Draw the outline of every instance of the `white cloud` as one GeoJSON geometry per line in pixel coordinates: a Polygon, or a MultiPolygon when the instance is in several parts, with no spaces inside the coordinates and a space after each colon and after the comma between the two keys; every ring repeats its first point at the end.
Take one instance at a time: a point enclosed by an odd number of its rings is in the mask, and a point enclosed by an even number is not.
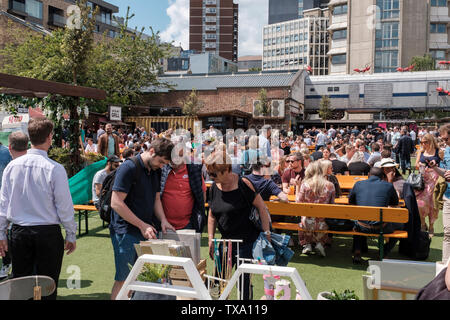
{"type": "MultiPolygon", "coordinates": [[[[250,55],[262,55],[262,27],[268,23],[268,0],[239,0],[234,2],[239,3],[239,18],[238,51],[239,56],[250,55]]],[[[181,44],[184,49],[189,49],[189,0],[169,0],[169,6],[167,10],[167,14],[170,19],[170,23],[166,30],[162,31],[160,35],[162,40],[169,42],[174,41],[175,46],[181,44]]]]}
{"type": "Polygon", "coordinates": [[[237,2],[239,5],[239,17],[238,50],[239,56],[252,55],[262,55],[262,27],[268,23],[268,0],[240,0],[237,2]]]}
{"type": "Polygon", "coordinates": [[[170,19],[170,23],[166,30],[162,31],[160,35],[162,41],[169,42],[174,41],[174,45],[178,46],[181,42],[181,46],[186,50],[189,49],[189,0],[169,0],[169,6],[166,12],[170,19]]]}

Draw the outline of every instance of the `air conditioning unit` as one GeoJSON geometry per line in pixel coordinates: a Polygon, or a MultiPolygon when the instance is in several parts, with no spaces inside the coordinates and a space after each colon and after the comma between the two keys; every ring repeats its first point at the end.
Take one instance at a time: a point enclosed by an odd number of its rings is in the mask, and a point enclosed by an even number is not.
{"type": "Polygon", "coordinates": [[[260,100],[253,100],[253,117],[260,117],[262,116],[260,112],[259,111],[258,107],[260,103],[260,100]]]}
{"type": "Polygon", "coordinates": [[[285,101],[283,100],[272,100],[271,103],[271,116],[275,118],[284,118],[285,116],[285,101]]]}

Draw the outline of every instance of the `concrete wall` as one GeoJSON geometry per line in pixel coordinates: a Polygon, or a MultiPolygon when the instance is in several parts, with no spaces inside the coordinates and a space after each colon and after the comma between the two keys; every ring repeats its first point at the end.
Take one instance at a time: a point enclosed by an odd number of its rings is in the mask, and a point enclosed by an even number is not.
{"type": "MultiPolygon", "coordinates": [[[[414,56],[422,56],[428,52],[428,48],[427,37],[428,37],[430,28],[428,6],[427,1],[421,0],[403,0],[400,5],[401,19],[399,34],[400,37],[399,46],[401,43],[399,55],[399,63],[400,67],[407,67],[414,56]]],[[[443,42],[447,41],[445,38],[443,42]]]]}
{"type": "MultiPolygon", "coordinates": [[[[375,29],[370,30],[368,23],[369,15],[366,13],[369,7],[376,4],[376,0],[359,0],[355,1],[352,1],[348,9],[350,14],[347,36],[349,40],[349,47],[347,51],[347,72],[352,73],[355,68],[363,69],[368,64],[374,66],[375,44],[375,29]]],[[[373,67],[370,71],[373,72],[373,67]]]]}

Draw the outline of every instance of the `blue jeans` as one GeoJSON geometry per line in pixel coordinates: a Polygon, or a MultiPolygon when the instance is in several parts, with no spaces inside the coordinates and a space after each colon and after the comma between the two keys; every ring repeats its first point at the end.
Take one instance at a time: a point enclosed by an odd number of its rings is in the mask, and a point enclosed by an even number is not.
{"type": "Polygon", "coordinates": [[[121,282],[125,281],[127,277],[130,272],[129,264],[133,266],[137,259],[137,254],[134,245],[146,240],[142,235],[130,234],[127,233],[123,234],[117,234],[110,228],[111,239],[114,251],[114,256],[116,272],[115,275],[115,281],[119,281],[121,282]]]}
{"type": "Polygon", "coordinates": [[[411,169],[411,161],[410,156],[405,157],[401,156],[400,157],[400,163],[402,171],[404,172],[411,169]]]}

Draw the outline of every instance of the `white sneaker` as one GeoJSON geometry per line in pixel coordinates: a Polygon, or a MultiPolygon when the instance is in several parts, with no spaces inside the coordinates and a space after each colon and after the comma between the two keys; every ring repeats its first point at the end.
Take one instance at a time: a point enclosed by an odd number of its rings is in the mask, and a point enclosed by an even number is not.
{"type": "Polygon", "coordinates": [[[0,278],[3,278],[8,277],[9,274],[12,268],[11,264],[6,264],[8,265],[3,265],[1,269],[0,270],[0,278]]]}
{"type": "Polygon", "coordinates": [[[312,251],[312,247],[311,244],[307,244],[307,246],[306,244],[302,251],[302,254],[308,254],[312,253],[313,249],[312,251]]]}
{"type": "Polygon", "coordinates": [[[315,247],[316,250],[324,257],[326,256],[325,249],[321,243],[317,243],[315,247]]]}

